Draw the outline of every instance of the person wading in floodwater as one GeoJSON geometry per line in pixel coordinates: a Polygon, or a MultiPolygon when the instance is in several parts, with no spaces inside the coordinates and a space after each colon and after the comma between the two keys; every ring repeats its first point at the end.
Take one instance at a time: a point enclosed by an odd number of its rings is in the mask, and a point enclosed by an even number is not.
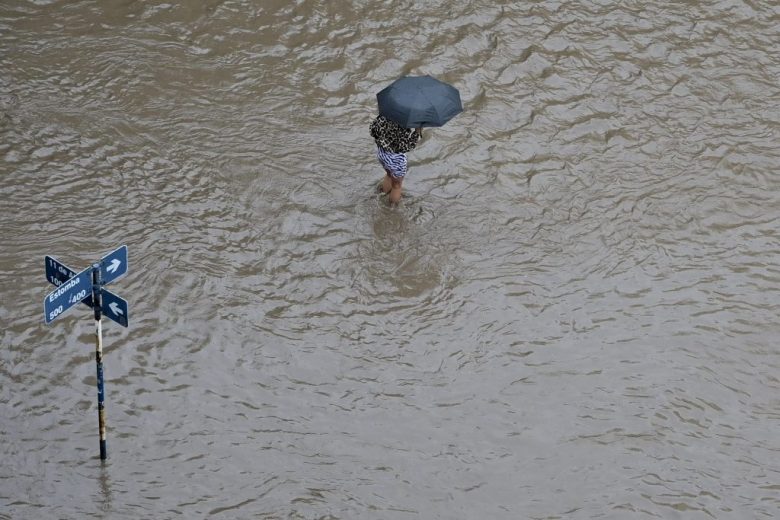
{"type": "Polygon", "coordinates": [[[398,203],[401,197],[403,180],[408,171],[408,162],[406,153],[414,149],[422,136],[421,128],[406,128],[380,114],[372,122],[370,126],[370,134],[374,139],[377,147],[376,156],[386,173],[381,185],[382,192],[389,195],[390,203],[398,203]]]}

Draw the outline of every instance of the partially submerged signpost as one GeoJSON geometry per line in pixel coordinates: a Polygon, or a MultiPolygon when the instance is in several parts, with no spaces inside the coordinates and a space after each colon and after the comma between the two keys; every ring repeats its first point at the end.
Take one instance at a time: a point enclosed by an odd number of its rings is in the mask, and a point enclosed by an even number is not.
{"type": "Polygon", "coordinates": [[[93,309],[94,313],[96,336],[96,352],[100,453],[101,461],[107,458],[104,400],[104,385],[102,355],[102,314],[126,328],[128,325],[128,305],[126,301],[103,287],[125,275],[128,268],[128,247],[124,244],[90,267],[78,273],[61,263],[51,256],[45,256],[45,266],[47,280],[58,287],[44,298],[44,322],[49,324],[79,302],[93,309]]]}

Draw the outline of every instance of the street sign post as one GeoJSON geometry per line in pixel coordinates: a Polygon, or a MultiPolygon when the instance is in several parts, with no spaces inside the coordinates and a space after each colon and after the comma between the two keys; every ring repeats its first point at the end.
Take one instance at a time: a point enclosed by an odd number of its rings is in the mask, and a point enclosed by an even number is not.
{"type": "Polygon", "coordinates": [[[128,269],[128,248],[124,244],[90,267],[78,273],[50,256],[45,257],[46,280],[58,287],[44,298],[44,322],[49,324],[71,308],[80,302],[93,309],[95,322],[96,338],[96,357],[99,425],[100,451],[101,460],[107,459],[104,395],[104,379],[102,355],[102,318],[103,314],[124,327],[128,327],[128,306],[127,301],[104,288],[106,284],[110,283],[125,275],[128,269]]]}

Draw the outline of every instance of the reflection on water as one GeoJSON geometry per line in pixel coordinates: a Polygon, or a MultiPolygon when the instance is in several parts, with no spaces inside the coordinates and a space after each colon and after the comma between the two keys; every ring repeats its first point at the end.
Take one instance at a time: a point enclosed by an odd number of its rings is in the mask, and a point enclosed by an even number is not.
{"type": "Polygon", "coordinates": [[[0,173],[2,177],[0,272],[0,400],[2,451],[0,518],[94,517],[436,518],[756,518],[777,516],[778,356],[778,201],[777,102],[777,9],[768,3],[585,4],[315,2],[165,3],[11,2],[0,12],[0,173]],[[459,87],[466,111],[442,128],[427,130],[424,143],[411,154],[404,202],[394,209],[374,190],[382,175],[367,131],[377,91],[400,75],[426,72],[459,87]],[[91,322],[81,308],[45,328],[39,302],[48,289],[39,264],[47,253],[78,270],[124,242],[129,246],[131,270],[112,290],[130,302],[130,329],[106,324],[104,340],[109,461],[99,466],[91,322]]]}
{"type": "Polygon", "coordinates": [[[111,480],[109,470],[105,466],[106,462],[102,462],[103,465],[100,469],[100,474],[97,479],[99,484],[99,498],[98,502],[102,502],[100,509],[106,513],[110,513],[113,511],[112,500],[112,491],[111,480]]]}

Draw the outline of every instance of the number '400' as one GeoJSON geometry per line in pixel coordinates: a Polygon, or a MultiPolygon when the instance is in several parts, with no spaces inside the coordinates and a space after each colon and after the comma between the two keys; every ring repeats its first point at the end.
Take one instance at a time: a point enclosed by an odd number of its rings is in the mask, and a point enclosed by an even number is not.
{"type": "Polygon", "coordinates": [[[71,297],[69,302],[72,303],[80,301],[85,298],[87,294],[87,290],[82,290],[71,297]]]}

